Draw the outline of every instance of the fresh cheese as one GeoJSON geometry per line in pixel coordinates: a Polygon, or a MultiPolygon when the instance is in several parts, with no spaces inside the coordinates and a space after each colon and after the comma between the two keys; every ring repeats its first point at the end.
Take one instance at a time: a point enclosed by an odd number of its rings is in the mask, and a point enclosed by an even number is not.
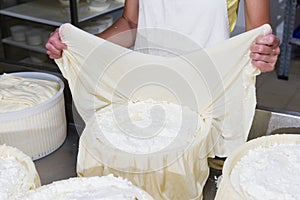
{"type": "Polygon", "coordinates": [[[26,191],[30,189],[30,185],[26,182],[26,177],[27,171],[25,167],[13,157],[11,156],[9,157],[0,157],[0,199],[5,200],[10,198],[18,193],[26,191]]]}
{"type": "Polygon", "coordinates": [[[0,78],[0,113],[5,113],[17,111],[24,109],[29,108],[42,103],[54,96],[58,91],[60,86],[58,82],[37,79],[27,78],[23,78],[11,75],[4,74],[0,78]]]}
{"type": "Polygon", "coordinates": [[[10,146],[4,145],[0,145],[0,200],[8,200],[12,199],[16,195],[26,192],[32,189],[40,186],[40,180],[38,174],[32,161],[29,156],[28,156],[18,149],[10,146]]]}
{"type": "Polygon", "coordinates": [[[261,200],[259,199],[270,200],[276,199],[285,200],[293,200],[300,199],[300,148],[300,144],[276,144],[270,147],[257,147],[252,149],[237,162],[232,171],[230,176],[231,182],[234,188],[239,191],[240,195],[250,200],[261,200]]]}
{"type": "Polygon", "coordinates": [[[176,137],[180,136],[185,139],[185,141],[181,140],[179,145],[185,144],[185,142],[191,141],[199,129],[201,118],[198,114],[187,107],[164,101],[156,101],[149,99],[148,100],[136,102],[128,102],[128,104],[119,104],[111,105],[97,112],[97,124],[101,132],[98,133],[99,138],[104,136],[109,143],[120,150],[130,153],[142,154],[153,153],[165,149],[176,141],[176,137]]]}
{"type": "Polygon", "coordinates": [[[54,182],[50,184],[42,186],[34,190],[28,192],[24,194],[18,196],[13,200],[48,200],[52,199],[59,200],[118,200],[152,200],[151,196],[142,190],[136,187],[130,182],[120,177],[117,178],[110,174],[111,175],[99,177],[98,176],[92,177],[77,177],[59,181],[54,182]]]}

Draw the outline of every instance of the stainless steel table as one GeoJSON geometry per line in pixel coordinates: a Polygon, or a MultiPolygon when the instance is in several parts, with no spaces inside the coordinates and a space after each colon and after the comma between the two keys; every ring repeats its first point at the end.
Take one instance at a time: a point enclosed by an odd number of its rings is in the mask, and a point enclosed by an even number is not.
{"type": "Polygon", "coordinates": [[[67,136],[65,141],[61,147],[54,152],[42,158],[35,161],[34,162],[41,179],[42,185],[51,183],[54,181],[65,179],[72,177],[76,177],[76,162],[78,147],[79,136],[76,129],[74,125],[69,124],[67,130],[67,136]]]}

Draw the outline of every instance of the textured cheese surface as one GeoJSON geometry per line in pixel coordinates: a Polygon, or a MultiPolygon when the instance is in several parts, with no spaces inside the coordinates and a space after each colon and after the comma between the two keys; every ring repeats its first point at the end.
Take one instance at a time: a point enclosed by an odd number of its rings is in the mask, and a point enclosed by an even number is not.
{"type": "Polygon", "coordinates": [[[4,74],[0,78],[0,113],[6,113],[20,110],[32,107],[41,103],[51,98],[58,92],[59,88],[59,83],[51,81],[45,80],[27,78],[23,78],[11,75],[4,74]]]}
{"type": "Polygon", "coordinates": [[[24,192],[30,189],[30,184],[26,182],[27,169],[19,162],[13,157],[0,157],[0,199],[2,200],[6,200],[17,194],[17,193],[24,192]]]}
{"type": "MultiPolygon", "coordinates": [[[[186,107],[181,106],[177,104],[161,101],[163,102],[155,101],[151,99],[134,103],[130,102],[126,104],[113,105],[109,106],[97,113],[97,117],[98,125],[105,138],[115,147],[123,151],[140,154],[157,152],[171,145],[179,135],[184,135],[186,142],[191,141],[200,125],[200,116],[195,112],[186,107]]],[[[181,146],[185,141],[180,140],[181,146]]]]}
{"type": "Polygon", "coordinates": [[[40,187],[35,190],[30,191],[26,194],[18,196],[14,199],[23,200],[48,200],[52,199],[59,200],[138,200],[153,200],[150,196],[142,190],[132,185],[131,182],[119,177],[117,178],[112,175],[100,177],[80,177],[72,178],[65,180],[57,181],[50,184],[46,185],[40,187]]]}
{"type": "Polygon", "coordinates": [[[243,157],[237,163],[233,169],[230,176],[231,182],[235,189],[237,189],[241,195],[247,199],[254,200],[264,199],[265,200],[277,199],[284,200],[293,200],[300,199],[300,148],[300,144],[279,144],[267,148],[263,147],[259,147],[251,150],[243,157]]]}

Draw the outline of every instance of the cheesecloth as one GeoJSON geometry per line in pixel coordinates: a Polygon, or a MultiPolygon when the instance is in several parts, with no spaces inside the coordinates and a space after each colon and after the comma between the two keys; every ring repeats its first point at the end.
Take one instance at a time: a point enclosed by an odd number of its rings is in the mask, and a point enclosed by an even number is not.
{"type": "MultiPolygon", "coordinates": [[[[254,115],[256,103],[255,88],[255,80],[260,71],[251,65],[249,47],[258,35],[270,33],[271,29],[268,24],[225,41],[213,47],[171,57],[164,57],[144,54],[127,49],[87,33],[69,24],[65,24],[60,27],[60,35],[62,40],[69,48],[63,51],[62,58],[55,60],[63,75],[68,81],[76,108],[86,124],[85,128],[80,138],[77,166],[77,172],[79,176],[106,175],[110,173],[126,178],[146,191],[156,199],[201,199],[203,189],[209,173],[207,158],[216,156],[225,157],[246,141],[254,115]],[[168,148],[163,151],[147,154],[130,154],[119,150],[107,143],[104,137],[99,137],[101,131],[97,125],[96,112],[109,105],[125,104],[129,101],[135,102],[150,99],[158,101],[166,101],[185,106],[198,113],[201,118],[201,125],[195,134],[193,140],[184,143],[178,148],[168,148]]],[[[182,137],[177,137],[173,142],[177,144],[181,142],[182,137]]]]}

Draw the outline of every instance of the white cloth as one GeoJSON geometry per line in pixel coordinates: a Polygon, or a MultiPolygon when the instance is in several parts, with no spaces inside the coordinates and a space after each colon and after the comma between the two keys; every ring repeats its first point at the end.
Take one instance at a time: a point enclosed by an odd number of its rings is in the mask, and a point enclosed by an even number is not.
{"type": "Polygon", "coordinates": [[[55,61],[69,83],[76,108],[86,123],[86,127],[80,139],[77,167],[78,174],[82,176],[102,175],[110,173],[126,177],[136,185],[144,189],[156,199],[186,199],[201,198],[201,192],[208,176],[207,157],[226,156],[246,141],[254,114],[256,102],[255,93],[255,77],[260,71],[251,65],[249,48],[251,44],[258,35],[272,32],[270,26],[266,25],[225,41],[214,47],[197,51],[183,56],[171,57],[163,57],[139,53],[119,46],[87,33],[69,24],[65,24],[60,27],[60,35],[62,40],[69,48],[63,52],[62,58],[55,61]],[[121,153],[107,146],[104,141],[97,140],[96,135],[99,130],[94,113],[110,104],[120,103],[125,104],[130,100],[135,101],[148,99],[149,97],[157,101],[163,100],[187,106],[199,113],[203,119],[200,129],[191,145],[182,152],[176,150],[163,153],[159,155],[149,155],[139,156],[121,153]]]}
{"type": "Polygon", "coordinates": [[[159,49],[169,49],[172,51],[181,50],[191,51],[193,50],[211,46],[229,38],[229,26],[227,10],[227,0],[216,0],[212,1],[202,0],[188,0],[184,1],[180,0],[139,0],[139,13],[137,34],[135,46],[135,50],[150,54],[161,55],[162,52],[159,53],[159,49]]]}

